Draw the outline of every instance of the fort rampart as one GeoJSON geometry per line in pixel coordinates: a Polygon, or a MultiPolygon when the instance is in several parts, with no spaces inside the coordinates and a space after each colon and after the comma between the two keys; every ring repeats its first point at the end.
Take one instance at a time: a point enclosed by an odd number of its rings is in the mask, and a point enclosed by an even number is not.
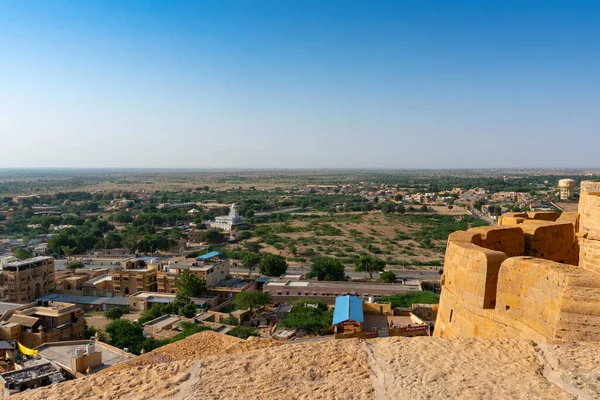
{"type": "Polygon", "coordinates": [[[582,182],[578,213],[564,213],[560,216],[553,212],[521,213],[507,213],[500,218],[498,226],[477,228],[455,232],[449,236],[445,258],[441,297],[434,335],[448,337],[459,336],[497,338],[522,338],[544,343],[567,340],[600,341],[600,182],[582,182]]]}

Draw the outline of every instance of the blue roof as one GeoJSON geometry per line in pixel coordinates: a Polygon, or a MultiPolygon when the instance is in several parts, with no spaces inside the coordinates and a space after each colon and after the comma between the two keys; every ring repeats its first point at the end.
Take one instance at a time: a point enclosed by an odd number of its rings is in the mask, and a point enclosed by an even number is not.
{"type": "Polygon", "coordinates": [[[220,255],[222,253],[214,251],[197,257],[196,259],[199,260],[206,260],[220,255]]]}
{"type": "Polygon", "coordinates": [[[336,299],[333,320],[334,325],[350,320],[358,322],[364,322],[363,305],[362,299],[352,296],[347,295],[345,296],[337,297],[336,299]]]}

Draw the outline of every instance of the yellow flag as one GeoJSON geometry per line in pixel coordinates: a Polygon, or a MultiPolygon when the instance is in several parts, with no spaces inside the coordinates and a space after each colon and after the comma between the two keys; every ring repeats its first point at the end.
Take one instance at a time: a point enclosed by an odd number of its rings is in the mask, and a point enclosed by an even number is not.
{"type": "Polygon", "coordinates": [[[21,353],[26,355],[33,356],[35,356],[34,357],[38,355],[38,350],[36,350],[30,349],[18,343],[18,348],[21,353]]]}

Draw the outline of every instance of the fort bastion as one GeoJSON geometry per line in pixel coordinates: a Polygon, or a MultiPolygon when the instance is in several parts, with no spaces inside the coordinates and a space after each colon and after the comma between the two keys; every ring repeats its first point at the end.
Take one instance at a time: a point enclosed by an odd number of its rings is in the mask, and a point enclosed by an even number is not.
{"type": "Polygon", "coordinates": [[[600,181],[582,181],[578,212],[558,214],[553,212],[511,213],[502,215],[497,226],[481,227],[452,233],[449,237],[445,257],[440,304],[434,336],[451,337],[519,338],[532,340],[541,343],[567,341],[600,341],[600,181]]]}

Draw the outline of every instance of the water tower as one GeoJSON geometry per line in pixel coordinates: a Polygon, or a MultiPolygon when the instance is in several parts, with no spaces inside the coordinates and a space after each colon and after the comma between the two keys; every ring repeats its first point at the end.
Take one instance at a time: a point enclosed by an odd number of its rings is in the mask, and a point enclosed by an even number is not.
{"type": "Polygon", "coordinates": [[[563,200],[569,200],[573,198],[574,188],[575,190],[576,183],[577,182],[572,179],[561,179],[558,183],[558,187],[560,191],[560,199],[563,200]]]}

